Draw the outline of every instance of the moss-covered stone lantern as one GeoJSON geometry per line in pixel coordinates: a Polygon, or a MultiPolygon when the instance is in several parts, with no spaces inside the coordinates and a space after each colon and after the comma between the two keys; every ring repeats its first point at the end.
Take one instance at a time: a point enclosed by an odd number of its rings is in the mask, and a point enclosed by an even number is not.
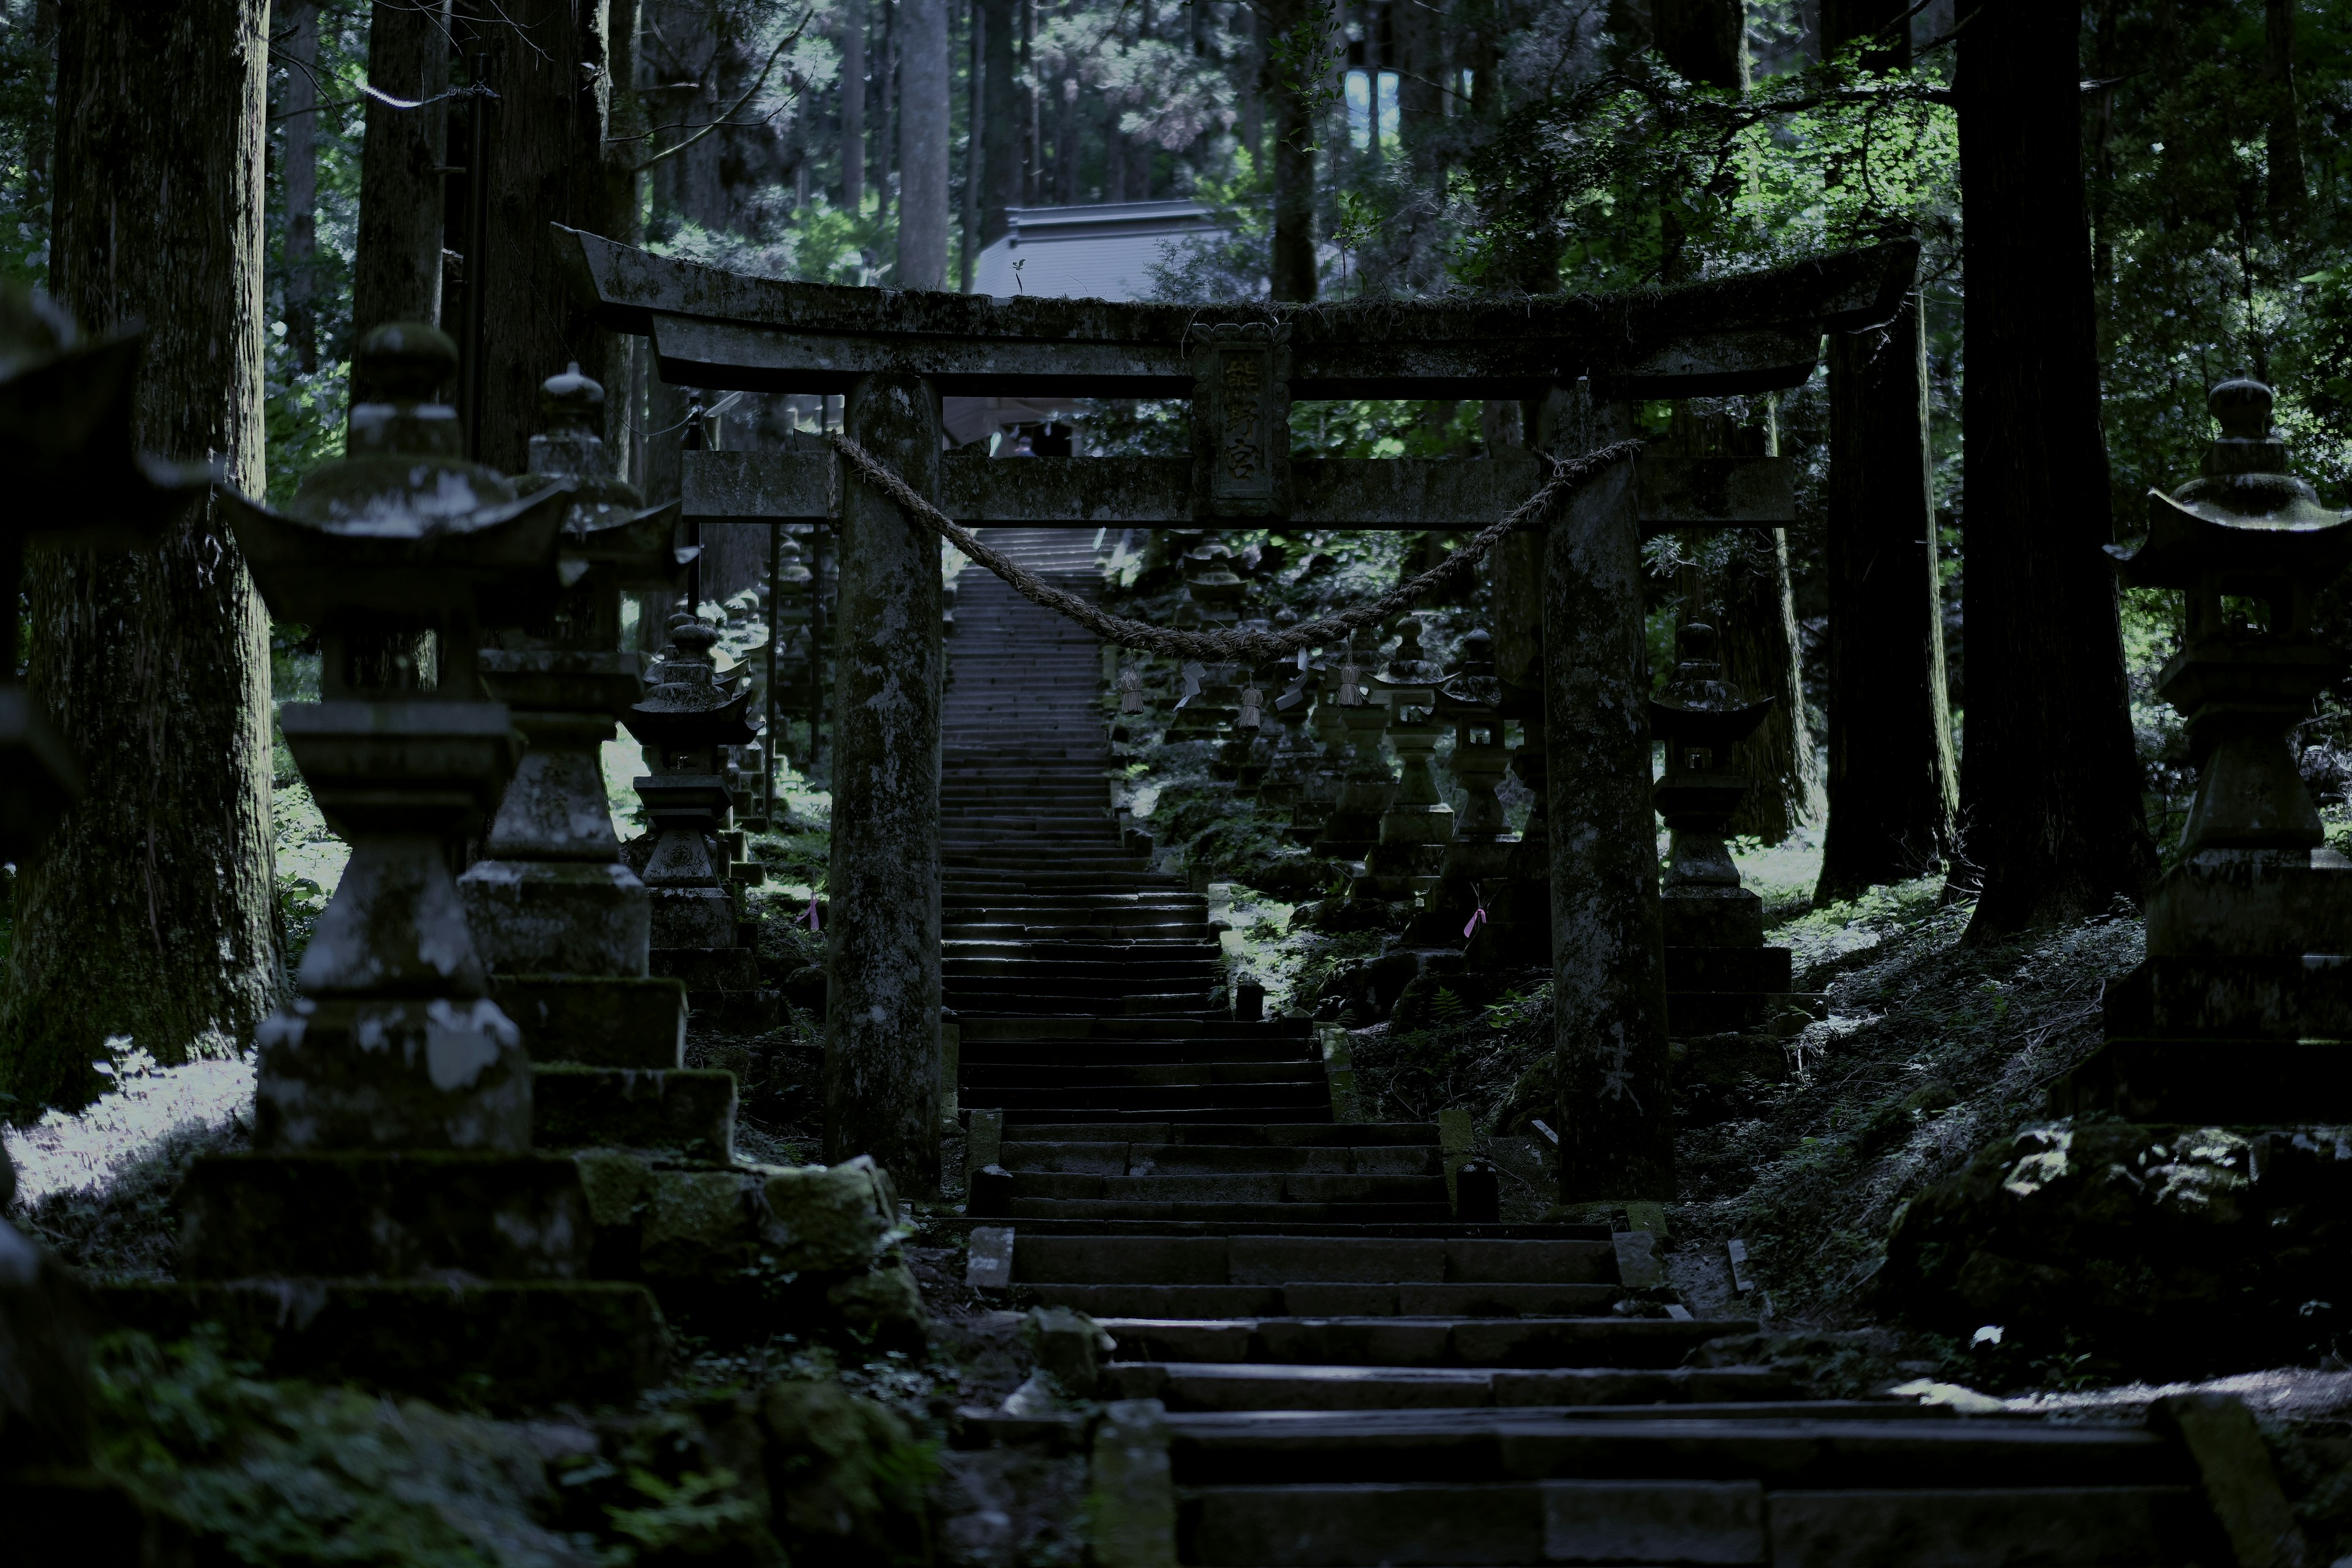
{"type": "Polygon", "coordinates": [[[2343,675],[2347,661],[2313,626],[2315,598],[2352,563],[2352,516],[2320,505],[2313,488],[2288,471],[2286,440],[2269,424],[2273,394],[2259,382],[2234,379],[2213,388],[2208,407],[2221,427],[2196,479],[2169,494],[2149,492],[2147,537],[2135,548],[2109,547],[2126,583],[2183,593],[2187,608],[2183,643],[2161,671],[2155,689],[2184,715],[2200,777],[2173,865],[2147,905],[2147,961],[2107,994],[2107,1046],[2072,1082],[2077,1103],[2144,1120],[2191,1117],[2212,1122],[2352,1117],[2352,995],[2339,977],[2352,972],[2352,863],[2326,846],[2320,816],[2301,778],[2291,737],[2322,691],[2343,675]]]}
{"type": "Polygon", "coordinates": [[[1499,704],[1502,699],[1488,632],[1475,629],[1464,637],[1457,667],[1435,690],[1434,714],[1453,730],[1454,744],[1449,768],[1464,796],[1438,868],[1438,879],[1408,935],[1408,942],[1423,946],[1465,945],[1490,917],[1486,900],[1501,896],[1513,843],[1496,786],[1509,763],[1499,704]]]}

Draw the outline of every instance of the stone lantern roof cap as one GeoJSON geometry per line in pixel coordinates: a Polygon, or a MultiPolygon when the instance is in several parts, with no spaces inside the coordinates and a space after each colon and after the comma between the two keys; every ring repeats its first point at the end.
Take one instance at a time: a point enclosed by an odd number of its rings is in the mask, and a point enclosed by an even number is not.
{"type": "Polygon", "coordinates": [[[2222,427],[2203,458],[2201,476],[2167,495],[2152,489],[2148,494],[2149,531],[2137,547],[2106,546],[2125,580],[2139,586],[2193,589],[2223,576],[2288,577],[2315,588],[2352,563],[2352,515],[2322,506],[2313,487],[2287,470],[2288,442],[2269,423],[2273,399],[2271,388],[2248,378],[2220,383],[2209,395],[2209,410],[2222,427]]]}
{"type": "Polygon", "coordinates": [[[1482,628],[1472,630],[1463,638],[1456,668],[1437,689],[1436,708],[1442,712],[1479,714],[1496,711],[1502,699],[1502,684],[1496,673],[1491,635],[1482,628]]]}
{"type": "Polygon", "coordinates": [[[1677,638],[1679,659],[1674,679],[1650,704],[1653,731],[1670,742],[1692,742],[1718,752],[1748,737],[1762,724],[1774,705],[1772,699],[1751,704],[1738,687],[1722,678],[1717,630],[1707,623],[1689,620],[1680,628],[1677,638]]]}
{"type": "Polygon", "coordinates": [[[1418,617],[1409,615],[1402,620],[1399,629],[1400,641],[1385,669],[1372,677],[1380,686],[1393,689],[1432,689],[1444,679],[1445,673],[1440,665],[1427,657],[1421,642],[1422,626],[1418,617]]]}
{"type": "Polygon", "coordinates": [[[313,471],[284,513],[232,493],[226,496],[241,549],[274,616],[318,626],[354,612],[423,626],[469,615],[476,602],[498,604],[503,619],[528,606],[551,605],[559,584],[554,549],[574,482],[562,478],[521,498],[503,474],[463,458],[455,409],[429,400],[456,365],[455,344],[435,328],[403,322],[367,333],[355,358],[354,375],[384,401],[355,404],[351,411],[346,456],[313,471]]]}
{"type": "Polygon", "coordinates": [[[8,473],[12,505],[0,513],[0,532],[16,540],[52,539],[81,548],[142,549],[152,547],[160,529],[222,475],[216,463],[176,464],[139,451],[132,437],[132,398],[146,333],[138,329],[95,340],[83,338],[69,315],[39,290],[14,285],[0,287],[0,468],[8,473]]]}

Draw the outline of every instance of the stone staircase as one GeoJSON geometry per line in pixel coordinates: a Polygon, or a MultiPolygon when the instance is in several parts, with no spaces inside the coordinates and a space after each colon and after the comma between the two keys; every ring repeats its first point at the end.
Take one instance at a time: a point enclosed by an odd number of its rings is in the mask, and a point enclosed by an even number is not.
{"type": "MultiPolygon", "coordinates": [[[[944,728],[946,996],[961,1023],[961,1101],[970,1113],[969,1169],[1002,1168],[971,1186],[971,1280],[1091,1316],[1116,1343],[1102,1364],[1083,1331],[1076,1392],[1114,1402],[1096,1441],[1097,1488],[1124,1475],[1136,1517],[1185,1564],[1744,1563],[2016,1568],[2231,1562],[2184,1447],[2131,1423],[2061,1425],[1885,1401],[1811,1401],[1772,1366],[1685,1364],[1706,1342],[1756,1331],[1752,1321],[1696,1318],[1666,1290],[1651,1235],[1598,1226],[1455,1224],[1444,1147],[1433,1124],[1336,1122],[1323,1064],[1303,1022],[1236,1022],[1223,1002],[1222,963],[1203,900],[1126,843],[1108,811],[1100,651],[1092,639],[975,569],[962,575],[944,728]]],[[[1085,533],[992,529],[987,537],[1021,563],[1083,586],[1095,570],[1085,533]]],[[[1097,1556],[1108,1568],[1166,1561],[1166,1552],[1099,1520],[1097,1556]]],[[[981,1422],[1011,1437],[1035,1434],[1037,1412],[1013,1403],[981,1422]]]]}

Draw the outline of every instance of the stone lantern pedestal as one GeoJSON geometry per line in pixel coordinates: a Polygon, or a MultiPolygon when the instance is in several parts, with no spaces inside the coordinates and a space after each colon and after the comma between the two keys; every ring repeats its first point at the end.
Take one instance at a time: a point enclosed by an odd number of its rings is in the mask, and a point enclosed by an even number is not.
{"type": "Polygon", "coordinates": [[[731,1074],[684,1069],[687,994],[678,980],[649,974],[650,894],[622,858],[606,799],[601,749],[642,689],[635,654],[619,648],[621,594],[667,585],[678,571],[671,542],[677,506],[645,509],[635,489],[613,478],[600,436],[603,388],[574,370],[544,384],[551,431],[531,440],[531,485],[572,484],[560,547],[560,574],[572,579],[545,617],[499,631],[479,657],[482,679],[508,706],[527,746],[486,837],[486,854],[457,880],[476,943],[489,969],[491,994],[520,1030],[534,1068],[534,1141],[542,1147],[620,1146],[723,1161],[730,1156],[735,1093],[731,1074]]]}
{"type": "Polygon", "coordinates": [[[1460,667],[1436,689],[1435,715],[1453,728],[1455,741],[1450,769],[1465,797],[1438,868],[1438,878],[1407,933],[1407,942],[1417,946],[1467,946],[1492,918],[1486,901],[1502,897],[1516,841],[1508,833],[1507,817],[1496,789],[1508,762],[1499,709],[1501,684],[1495,675],[1490,636],[1480,629],[1465,638],[1460,667]]]}
{"type": "Polygon", "coordinates": [[[757,1025],[772,1019],[774,998],[760,988],[755,952],[740,939],[722,836],[732,830],[733,794],[724,770],[724,749],[751,740],[750,690],[720,681],[710,654],[719,634],[698,621],[684,621],[673,629],[671,647],[650,673],[646,696],[629,710],[623,722],[656,762],[655,773],[633,781],[652,830],[632,847],[635,865],[651,892],[651,971],[684,981],[693,1009],[757,1025]]]}
{"type": "Polygon", "coordinates": [[[1401,904],[1434,887],[1445,846],[1451,840],[1454,813],[1440,794],[1433,769],[1433,752],[1444,730],[1430,714],[1443,670],[1422,650],[1419,619],[1408,616],[1402,625],[1399,648],[1385,669],[1374,679],[1385,694],[1391,716],[1385,735],[1399,762],[1398,782],[1381,815],[1378,842],[1367,851],[1365,874],[1350,889],[1350,898],[1401,904]]]}
{"type": "Polygon", "coordinates": [[[1389,720],[1389,708],[1376,698],[1370,680],[1376,647],[1360,635],[1345,653],[1333,694],[1334,709],[1344,741],[1337,754],[1329,757],[1339,772],[1337,795],[1312,847],[1317,856],[1345,861],[1361,860],[1380,839],[1381,821],[1396,786],[1380,743],[1389,720]]]}
{"type": "Polygon", "coordinates": [[[1526,827],[1506,856],[1501,889],[1488,896],[1486,919],[1466,943],[1465,960],[1474,971],[1506,971],[1549,967],[1552,963],[1551,931],[1550,851],[1548,828],[1549,796],[1542,691],[1501,680],[1498,710],[1502,719],[1518,719],[1522,726],[1522,743],[1510,753],[1509,770],[1532,796],[1526,827]]]}
{"type": "MultiPolygon", "coordinates": [[[[1770,701],[1749,704],[1738,689],[1721,679],[1713,627],[1693,621],[1682,628],[1676,677],[1651,705],[1651,726],[1665,751],[1666,769],[1654,796],[1670,834],[1669,864],[1660,884],[1670,1037],[1685,1042],[1706,1037],[1761,1036],[1771,1040],[1796,1033],[1820,1014],[1821,999],[1791,994],[1791,952],[1763,942],[1761,900],[1745,886],[1725,843],[1725,830],[1752,783],[1725,767],[1732,747],[1753,732],[1769,712],[1770,701]]],[[[1677,1080],[1727,1088],[1741,1076],[1778,1077],[1781,1063],[1777,1045],[1762,1052],[1685,1047],[1677,1080]]]]}

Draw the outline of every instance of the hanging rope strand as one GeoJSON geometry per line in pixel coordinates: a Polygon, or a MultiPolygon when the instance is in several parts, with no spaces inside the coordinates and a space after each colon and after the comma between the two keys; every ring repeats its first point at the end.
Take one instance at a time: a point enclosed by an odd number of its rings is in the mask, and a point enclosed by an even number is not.
{"type": "Polygon", "coordinates": [[[1458,583],[1508,533],[1538,523],[1562,500],[1591,482],[1612,465],[1638,454],[1645,444],[1637,439],[1622,439],[1570,460],[1551,459],[1552,476],[1512,513],[1485,528],[1437,565],[1397,585],[1375,601],[1278,632],[1236,629],[1212,633],[1176,631],[1107,614],[1077,595],[1049,584],[1012,562],[946,515],[849,437],[835,432],[829,441],[857,470],[902,509],[1031,601],[1082,625],[1103,641],[1149,654],[1191,659],[1269,662],[1305,649],[1338,644],[1357,631],[1388,620],[1427,596],[1458,583]]]}

